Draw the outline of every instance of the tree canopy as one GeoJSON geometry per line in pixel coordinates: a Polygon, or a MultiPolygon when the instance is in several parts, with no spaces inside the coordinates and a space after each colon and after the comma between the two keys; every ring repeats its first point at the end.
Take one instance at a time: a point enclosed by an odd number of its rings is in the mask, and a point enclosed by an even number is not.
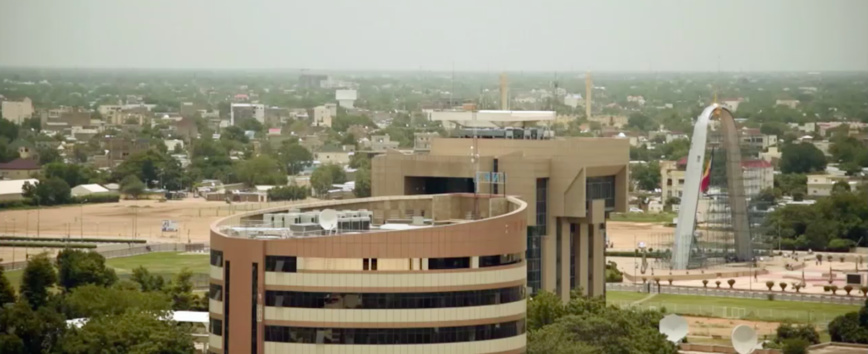
{"type": "Polygon", "coordinates": [[[574,293],[567,304],[563,305],[558,297],[543,291],[528,301],[528,353],[606,353],[621,354],[638,353],[677,354],[677,348],[658,331],[659,322],[663,316],[660,312],[652,311],[628,310],[606,305],[604,298],[590,298],[578,296],[574,293]]]}
{"type": "Polygon", "coordinates": [[[780,165],[781,172],[785,174],[796,173],[810,173],[825,170],[827,161],[824,154],[811,143],[801,143],[797,144],[788,144],[783,147],[780,165]]]}
{"type": "Polygon", "coordinates": [[[117,277],[113,269],[106,267],[104,256],[96,252],[88,252],[72,249],[64,249],[58,253],[56,263],[58,270],[59,285],[67,292],[79,286],[87,284],[94,284],[102,286],[109,286],[113,284],[117,281],[117,277]]]}
{"type": "Polygon", "coordinates": [[[318,196],[323,196],[331,189],[334,184],[338,184],[346,182],[346,175],[343,169],[339,165],[333,164],[326,164],[318,167],[312,174],[310,178],[311,186],[318,196]]]}

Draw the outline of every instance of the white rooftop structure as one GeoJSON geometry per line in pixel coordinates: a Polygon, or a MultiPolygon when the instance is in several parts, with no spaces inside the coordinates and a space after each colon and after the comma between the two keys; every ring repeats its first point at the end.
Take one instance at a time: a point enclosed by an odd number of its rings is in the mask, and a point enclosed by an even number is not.
{"type": "Polygon", "coordinates": [[[352,89],[340,89],[335,91],[335,98],[340,106],[346,108],[354,108],[354,101],[357,100],[357,91],[352,89]]]}
{"type": "Polygon", "coordinates": [[[511,126],[516,123],[544,121],[554,121],[557,114],[553,111],[523,111],[501,110],[481,110],[476,112],[468,111],[436,111],[430,113],[430,120],[435,121],[440,121],[465,127],[493,128],[500,127],[511,126]]]}
{"type": "Polygon", "coordinates": [[[31,184],[38,184],[38,179],[32,179],[8,180],[0,180],[0,196],[13,195],[17,194],[20,195],[24,193],[22,189],[25,183],[28,182],[31,184]]]}
{"type": "Polygon", "coordinates": [[[85,195],[102,193],[106,193],[110,192],[108,189],[98,184],[84,184],[73,187],[70,192],[73,197],[83,196],[85,195]]]}

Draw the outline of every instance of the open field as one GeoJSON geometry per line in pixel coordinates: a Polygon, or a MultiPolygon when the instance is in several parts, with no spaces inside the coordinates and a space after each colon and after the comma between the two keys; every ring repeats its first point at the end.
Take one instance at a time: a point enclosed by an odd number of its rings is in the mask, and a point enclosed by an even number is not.
{"type": "Polygon", "coordinates": [[[615,221],[613,217],[613,221],[609,221],[606,226],[608,239],[614,246],[611,250],[617,250],[632,251],[637,248],[639,242],[644,242],[652,247],[662,242],[661,238],[664,235],[669,235],[667,239],[671,241],[671,236],[674,232],[674,228],[666,226],[659,222],[649,221],[642,222],[622,221],[615,221]]]}
{"type": "MultiPolygon", "coordinates": [[[[858,311],[858,306],[835,304],[811,303],[788,301],[776,301],[749,299],[683,295],[659,294],[637,305],[641,308],[665,309],[669,313],[717,318],[768,321],[774,322],[791,321],[795,322],[825,324],[838,316],[849,312],[858,311]]],[[[629,306],[634,300],[620,294],[614,296],[612,300],[606,300],[610,303],[621,306],[629,306]],[[626,298],[626,300],[616,300],[620,298],[626,298]]],[[[611,294],[619,292],[609,291],[607,297],[611,294]]],[[[646,295],[640,293],[636,295],[646,295]]]]}
{"type": "Polygon", "coordinates": [[[665,224],[672,223],[673,219],[677,217],[677,214],[665,212],[663,213],[637,213],[629,212],[627,213],[615,213],[611,214],[611,221],[631,222],[652,223],[663,223],[665,224]]]}
{"type": "MultiPolygon", "coordinates": [[[[155,252],[137,256],[108,259],[106,262],[108,266],[114,269],[120,278],[124,278],[130,275],[135,268],[143,266],[152,273],[161,275],[165,277],[167,281],[175,274],[184,268],[189,268],[194,274],[207,275],[209,270],[209,254],[192,254],[177,252],[155,252]]],[[[5,275],[17,290],[20,284],[23,272],[22,270],[4,272],[5,275]]]]}
{"type": "Polygon", "coordinates": [[[606,300],[608,304],[621,305],[625,303],[630,303],[641,299],[647,296],[649,294],[635,292],[619,291],[606,291],[606,300]]]}
{"type": "MultiPolygon", "coordinates": [[[[246,203],[227,204],[223,202],[207,202],[200,198],[187,198],[188,199],[161,202],[157,200],[123,200],[118,203],[72,205],[34,209],[3,211],[0,217],[0,234],[37,236],[37,226],[41,237],[100,238],[128,238],[145,239],[155,242],[174,242],[178,241],[207,242],[209,238],[209,225],[218,219],[235,213],[269,207],[302,202],[246,203]],[[172,220],[177,222],[179,232],[161,233],[162,220],[172,220]]],[[[10,261],[11,255],[4,250],[0,254],[0,258],[10,261]]]]}

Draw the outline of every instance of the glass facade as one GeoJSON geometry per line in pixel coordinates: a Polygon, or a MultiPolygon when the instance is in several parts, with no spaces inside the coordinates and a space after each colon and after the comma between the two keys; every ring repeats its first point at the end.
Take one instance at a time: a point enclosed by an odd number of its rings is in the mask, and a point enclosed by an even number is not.
{"type": "Polygon", "coordinates": [[[210,252],[210,263],[212,266],[223,267],[223,252],[218,250],[213,250],[213,248],[210,252]]]}
{"type": "Polygon", "coordinates": [[[454,257],[450,258],[428,258],[428,270],[451,269],[457,269],[470,268],[470,257],[454,257]]]}
{"type": "Polygon", "coordinates": [[[251,353],[258,353],[258,332],[257,309],[259,296],[258,295],[258,263],[253,262],[251,270],[251,315],[251,353]]]}
{"type": "Polygon", "coordinates": [[[535,226],[528,226],[527,231],[527,246],[525,260],[526,258],[527,272],[527,283],[530,288],[530,291],[534,293],[541,289],[541,241],[544,234],[541,227],[535,226]]]}
{"type": "Polygon", "coordinates": [[[600,177],[590,177],[586,178],[586,201],[591,201],[597,199],[605,199],[605,207],[608,211],[614,209],[615,205],[615,176],[602,176],[600,177]]]}
{"type": "Polygon", "coordinates": [[[558,219],[555,228],[556,233],[555,256],[556,261],[555,268],[555,294],[560,296],[562,288],[562,262],[563,264],[562,255],[562,235],[564,231],[562,228],[562,223],[560,219],[558,219]]]}
{"type": "MultiPolygon", "coordinates": [[[[231,263],[227,260],[224,265],[224,290],[223,315],[223,333],[226,335],[223,335],[223,348],[226,348],[227,351],[229,347],[229,340],[230,306],[229,308],[230,300],[230,277],[231,263]]],[[[221,259],[222,257],[222,251],[221,253],[221,259]]]]}
{"type": "Polygon", "coordinates": [[[479,256],[479,268],[490,267],[506,265],[513,264],[521,262],[522,257],[521,253],[514,253],[516,254],[511,254],[488,256],[479,256]]]}
{"type": "Polygon", "coordinates": [[[536,181],[536,226],[542,227],[542,234],[546,234],[547,218],[547,194],[548,178],[538,178],[536,181]]]}
{"type": "Polygon", "coordinates": [[[502,323],[455,327],[401,328],[321,328],[274,326],[265,326],[265,341],[272,342],[297,343],[348,344],[365,345],[424,344],[468,342],[497,339],[517,336],[525,333],[525,324],[523,320],[502,323]]]}
{"type": "Polygon", "coordinates": [[[570,261],[569,272],[570,276],[569,280],[570,284],[570,289],[576,289],[576,260],[575,243],[577,235],[576,233],[577,229],[577,225],[573,223],[570,223],[569,232],[569,247],[570,261]]]}
{"type": "Polygon", "coordinates": [[[268,272],[297,272],[297,258],[294,256],[266,256],[266,266],[265,270],[268,272]]]}
{"type": "Polygon", "coordinates": [[[509,303],[524,300],[525,296],[524,286],[516,286],[507,288],[449,292],[407,293],[335,293],[313,292],[275,291],[266,291],[265,306],[278,307],[347,309],[427,309],[493,305],[509,303]]]}

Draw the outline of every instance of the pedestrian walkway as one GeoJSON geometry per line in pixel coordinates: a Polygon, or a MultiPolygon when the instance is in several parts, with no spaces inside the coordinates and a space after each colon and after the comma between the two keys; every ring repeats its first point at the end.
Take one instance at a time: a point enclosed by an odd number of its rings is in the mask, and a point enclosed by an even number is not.
{"type": "Polygon", "coordinates": [[[649,294],[643,298],[635,301],[631,303],[631,306],[634,306],[640,304],[653,298],[658,294],[655,293],[651,293],[649,294]]]}

